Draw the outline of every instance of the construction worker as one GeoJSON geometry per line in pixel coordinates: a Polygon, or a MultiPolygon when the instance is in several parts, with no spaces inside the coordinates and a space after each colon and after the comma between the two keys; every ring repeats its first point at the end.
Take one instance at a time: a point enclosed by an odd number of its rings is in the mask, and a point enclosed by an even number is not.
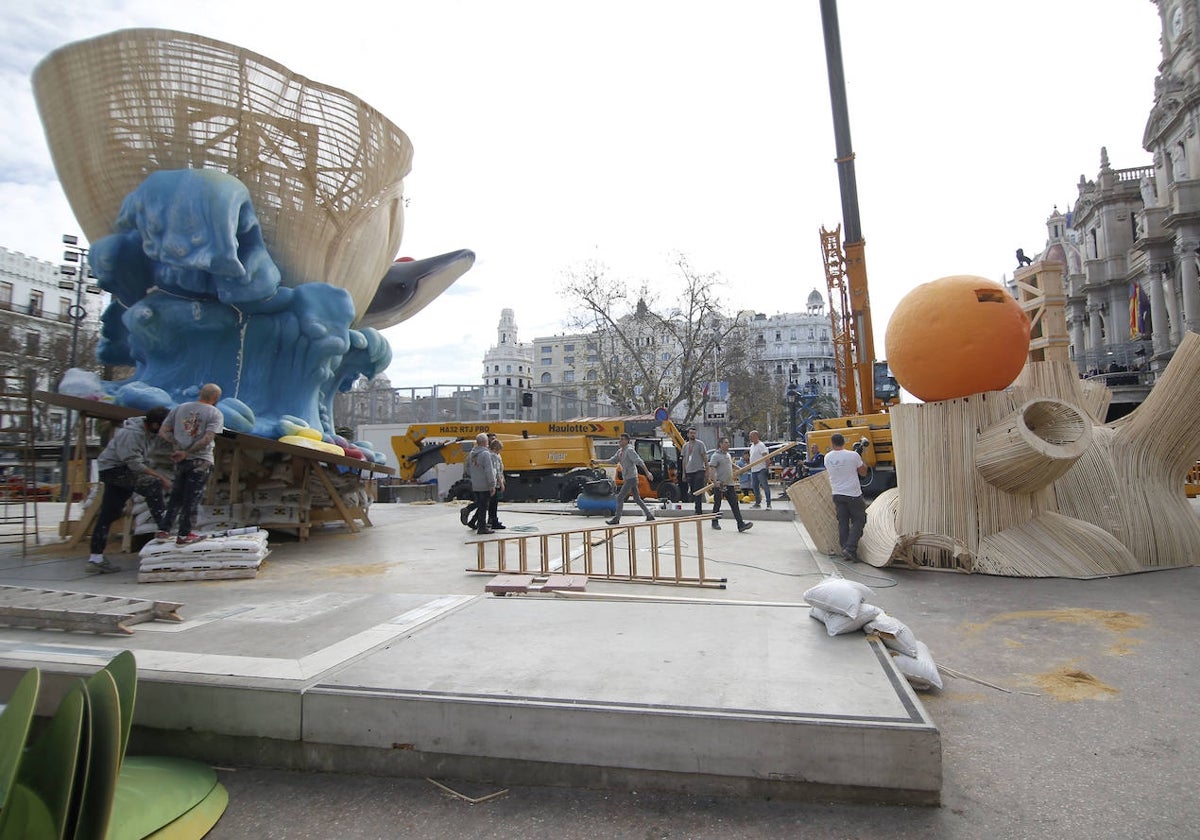
{"type": "Polygon", "coordinates": [[[650,479],[651,474],[644,462],[631,444],[631,439],[628,434],[622,433],[619,440],[619,448],[616,454],[602,463],[617,464],[622,476],[622,485],[616,500],[616,509],[614,518],[605,521],[608,525],[619,525],[625,499],[630,496],[641,509],[647,521],[653,521],[655,518],[641,497],[638,487],[638,477],[642,472],[650,479]]]}

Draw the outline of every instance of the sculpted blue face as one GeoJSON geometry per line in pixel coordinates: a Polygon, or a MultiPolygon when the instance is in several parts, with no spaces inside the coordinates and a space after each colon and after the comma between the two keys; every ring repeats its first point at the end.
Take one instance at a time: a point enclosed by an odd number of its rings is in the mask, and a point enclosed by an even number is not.
{"type": "Polygon", "coordinates": [[[277,438],[282,417],[299,418],[329,435],[333,433],[332,401],[337,389],[347,390],[360,374],[375,376],[391,363],[390,346],[374,328],[350,329],[355,317],[352,299],[344,289],[322,283],[306,283],[290,289],[281,284],[280,271],[268,253],[246,187],[233,176],[209,170],[177,170],[152,173],[124,202],[113,234],[94,243],[89,256],[101,286],[115,299],[103,316],[98,358],[104,364],[133,366],[136,372],[130,379],[105,385],[118,404],[143,409],[192,399],[199,383],[214,382],[222,387],[225,397],[220,404],[228,428],[277,438]]]}

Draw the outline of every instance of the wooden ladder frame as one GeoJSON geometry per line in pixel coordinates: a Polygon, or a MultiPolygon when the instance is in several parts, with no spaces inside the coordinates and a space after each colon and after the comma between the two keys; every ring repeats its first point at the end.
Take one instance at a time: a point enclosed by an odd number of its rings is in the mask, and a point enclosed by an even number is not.
{"type": "Polygon", "coordinates": [[[589,579],[637,583],[650,583],[725,589],[727,578],[708,578],[705,569],[704,546],[704,525],[715,518],[711,513],[633,522],[627,524],[591,526],[550,533],[506,534],[467,543],[476,545],[477,559],[476,566],[465,571],[484,574],[563,575],[584,575],[589,579]],[[695,574],[685,571],[685,557],[682,550],[681,533],[686,526],[695,527],[695,574]],[[659,532],[668,528],[673,548],[665,562],[660,549],[659,532]],[[648,535],[649,561],[638,562],[640,539],[648,535]],[[618,537],[626,537],[625,551],[621,552],[614,543],[618,537]],[[494,546],[494,563],[487,562],[494,546]],[[509,545],[514,547],[515,558],[510,558],[509,545]],[[578,554],[572,549],[578,541],[578,554]],[[510,559],[516,562],[515,568],[510,565],[510,559]]]}

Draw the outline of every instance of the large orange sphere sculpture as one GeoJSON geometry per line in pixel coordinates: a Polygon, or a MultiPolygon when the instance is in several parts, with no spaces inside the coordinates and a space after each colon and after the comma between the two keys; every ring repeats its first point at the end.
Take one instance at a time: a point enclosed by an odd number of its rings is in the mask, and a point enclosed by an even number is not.
{"type": "Polygon", "coordinates": [[[1005,388],[1015,380],[1026,361],[1030,340],[1030,320],[1018,303],[999,283],[976,276],[960,275],[942,278],[919,286],[904,297],[889,320],[885,341],[888,363],[899,385],[924,402],[951,399],[1005,388]]]}

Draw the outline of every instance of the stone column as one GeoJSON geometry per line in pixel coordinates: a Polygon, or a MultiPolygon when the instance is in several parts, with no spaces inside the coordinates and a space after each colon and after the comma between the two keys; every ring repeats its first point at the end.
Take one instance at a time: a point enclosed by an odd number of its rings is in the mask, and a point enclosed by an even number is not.
{"type": "MultiPolygon", "coordinates": [[[[1108,320],[1107,341],[1109,345],[1121,345],[1131,340],[1130,319],[1130,291],[1128,282],[1109,287],[1108,311],[1110,315],[1108,320]]],[[[1117,358],[1116,361],[1123,363],[1124,359],[1117,358]]]]}
{"type": "Polygon", "coordinates": [[[1104,346],[1103,325],[1102,316],[1103,306],[1098,296],[1089,292],[1087,309],[1089,322],[1088,349],[1096,356],[1089,366],[1098,368],[1103,360],[1102,351],[1104,346]]]}
{"type": "Polygon", "coordinates": [[[1175,278],[1181,271],[1178,261],[1171,266],[1172,270],[1164,274],[1163,283],[1164,304],[1167,311],[1169,321],[1168,328],[1168,340],[1170,348],[1178,347],[1183,333],[1180,329],[1181,315],[1177,300],[1175,278]]]}
{"type": "Polygon", "coordinates": [[[1182,288],[1183,327],[1189,331],[1200,333],[1200,281],[1198,281],[1197,258],[1197,249],[1200,244],[1200,239],[1192,236],[1178,238],[1176,247],[1181,269],[1180,274],[1180,281],[1182,288]]]}
{"type": "Polygon", "coordinates": [[[1077,366],[1086,371],[1086,346],[1084,326],[1085,318],[1082,306],[1071,305],[1068,321],[1068,326],[1070,338],[1074,351],[1074,359],[1077,366]]]}
{"type": "Polygon", "coordinates": [[[1157,262],[1149,265],[1146,275],[1147,291],[1150,301],[1153,354],[1158,355],[1166,352],[1170,349],[1168,329],[1168,317],[1163,288],[1166,264],[1157,262]]]}

